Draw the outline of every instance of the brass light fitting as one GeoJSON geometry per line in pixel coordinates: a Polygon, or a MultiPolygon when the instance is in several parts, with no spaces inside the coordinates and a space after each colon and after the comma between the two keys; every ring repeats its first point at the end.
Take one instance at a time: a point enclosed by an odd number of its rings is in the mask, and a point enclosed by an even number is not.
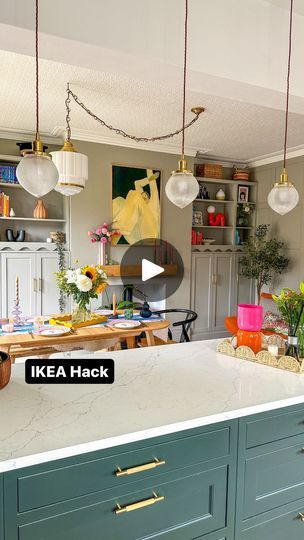
{"type": "Polygon", "coordinates": [[[273,187],[294,187],[294,184],[288,180],[288,174],[285,168],[284,167],[280,176],[280,181],[273,184],[273,187]]]}
{"type": "Polygon", "coordinates": [[[36,132],[36,137],[34,141],[32,143],[32,149],[28,149],[22,150],[21,154],[23,157],[28,154],[42,156],[51,160],[52,159],[51,155],[43,151],[43,144],[40,139],[40,134],[36,132]]]}

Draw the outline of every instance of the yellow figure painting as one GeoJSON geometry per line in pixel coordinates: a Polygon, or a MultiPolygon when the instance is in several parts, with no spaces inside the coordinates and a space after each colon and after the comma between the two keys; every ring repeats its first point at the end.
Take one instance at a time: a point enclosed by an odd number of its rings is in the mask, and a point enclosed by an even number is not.
{"type": "Polygon", "coordinates": [[[113,228],[118,229],[122,235],[115,237],[115,243],[124,244],[132,244],[147,239],[160,238],[160,171],[149,169],[144,170],[128,167],[113,166],[113,169],[118,168],[118,172],[113,170],[113,199],[112,203],[113,217],[113,228]],[[126,196],[117,194],[122,191],[126,196]],[[145,172],[145,177],[137,178],[144,174],[145,172]],[[123,170],[127,169],[128,174],[123,170]]]}

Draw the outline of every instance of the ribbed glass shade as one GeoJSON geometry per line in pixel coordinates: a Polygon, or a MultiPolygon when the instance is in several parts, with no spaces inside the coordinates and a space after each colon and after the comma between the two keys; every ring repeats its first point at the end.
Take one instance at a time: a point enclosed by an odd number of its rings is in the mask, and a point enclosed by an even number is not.
{"type": "Polygon", "coordinates": [[[67,196],[71,196],[80,193],[85,186],[85,184],[88,178],[88,158],[86,155],[73,151],[66,151],[62,150],[62,151],[51,152],[53,161],[57,168],[59,173],[59,178],[55,190],[67,196]]]}
{"type": "Polygon", "coordinates": [[[281,215],[284,215],[289,212],[295,208],[299,201],[299,196],[298,192],[294,186],[290,185],[286,185],[282,185],[274,186],[268,195],[267,201],[269,205],[273,210],[281,215]]]}
{"type": "Polygon", "coordinates": [[[184,208],[193,202],[193,200],[197,198],[199,191],[199,185],[196,179],[191,172],[182,171],[184,172],[174,172],[170,177],[165,187],[165,191],[168,198],[171,202],[180,208],[184,208]]]}
{"type": "Polygon", "coordinates": [[[36,154],[26,154],[21,160],[18,165],[16,171],[17,178],[22,187],[31,194],[36,197],[42,197],[54,189],[58,180],[58,172],[56,167],[50,157],[36,154]]]}

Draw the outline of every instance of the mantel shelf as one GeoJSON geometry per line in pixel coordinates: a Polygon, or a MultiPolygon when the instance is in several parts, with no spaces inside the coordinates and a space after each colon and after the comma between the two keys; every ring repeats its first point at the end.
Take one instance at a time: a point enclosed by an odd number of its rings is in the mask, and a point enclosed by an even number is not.
{"type": "MultiPolygon", "coordinates": [[[[102,267],[106,273],[108,277],[141,277],[142,273],[142,265],[122,265],[116,264],[118,265],[106,265],[102,267]]],[[[164,268],[164,272],[160,274],[160,277],[165,276],[173,276],[177,275],[177,264],[168,264],[166,265],[160,265],[164,268]]]]}
{"type": "Polygon", "coordinates": [[[66,221],[65,219],[49,218],[42,219],[40,218],[16,217],[18,216],[12,217],[6,217],[2,216],[1,215],[0,220],[15,221],[22,221],[41,222],[56,222],[65,223],[66,221]]]}

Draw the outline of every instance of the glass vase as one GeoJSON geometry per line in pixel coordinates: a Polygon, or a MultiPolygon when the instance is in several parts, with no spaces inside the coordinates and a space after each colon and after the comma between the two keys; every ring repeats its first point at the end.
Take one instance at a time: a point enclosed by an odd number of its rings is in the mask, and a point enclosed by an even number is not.
{"type": "Polygon", "coordinates": [[[77,324],[82,323],[90,319],[91,317],[91,309],[89,304],[88,306],[88,304],[84,306],[76,303],[73,304],[72,315],[72,324],[77,324]]]}
{"type": "Polygon", "coordinates": [[[285,354],[286,356],[290,356],[294,358],[299,361],[299,350],[298,337],[296,336],[288,336],[286,348],[286,352],[285,354]]]}

